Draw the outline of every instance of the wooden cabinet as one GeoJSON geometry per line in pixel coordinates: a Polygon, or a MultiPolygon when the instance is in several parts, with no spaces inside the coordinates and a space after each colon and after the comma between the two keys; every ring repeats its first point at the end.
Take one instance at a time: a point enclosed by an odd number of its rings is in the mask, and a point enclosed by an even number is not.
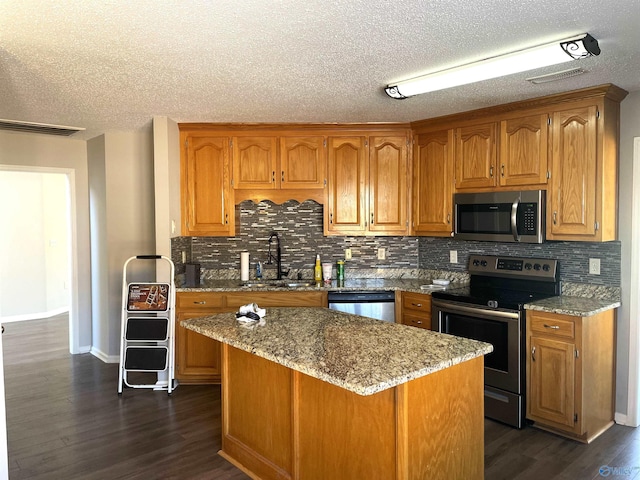
{"type": "Polygon", "coordinates": [[[431,295],[407,292],[402,292],[402,303],[401,320],[403,324],[420,328],[431,330],[431,295]]]}
{"type": "Polygon", "coordinates": [[[496,145],[497,127],[495,122],[455,128],[455,149],[456,189],[473,189],[485,187],[492,187],[496,185],[496,166],[497,154],[496,145]]]}
{"type": "Polygon", "coordinates": [[[453,228],[453,202],[454,176],[454,138],[453,129],[418,134],[414,141],[413,174],[413,184],[412,235],[452,236],[453,228]]]}
{"type": "Polygon", "coordinates": [[[176,297],[176,347],[175,351],[176,365],[176,379],[182,384],[207,384],[220,382],[221,368],[221,344],[217,341],[180,326],[180,320],[199,317],[225,312],[234,312],[242,305],[253,301],[263,308],[281,306],[314,306],[327,307],[327,291],[293,291],[261,292],[257,291],[215,292],[194,292],[177,292],[176,297]]]}
{"type": "Polygon", "coordinates": [[[181,178],[182,234],[186,236],[230,236],[235,234],[235,224],[233,192],[230,187],[230,138],[223,136],[217,137],[195,132],[181,131],[182,152],[181,157],[181,178]]]}
{"type": "Polygon", "coordinates": [[[273,189],[277,188],[277,137],[233,137],[233,187],[238,190],[249,189],[273,189]]]}
{"type": "Polygon", "coordinates": [[[324,189],[326,162],[326,142],[324,136],[303,136],[281,137],[270,136],[266,137],[233,137],[233,172],[234,188],[240,190],[267,189],[324,189]]]}
{"type": "Polygon", "coordinates": [[[547,183],[548,114],[543,113],[511,115],[499,121],[499,142],[497,127],[498,123],[492,122],[456,128],[456,189],[481,189],[486,187],[541,186],[547,183]]]}
{"type": "Polygon", "coordinates": [[[542,185],[547,183],[548,163],[548,132],[549,114],[544,113],[516,117],[503,120],[500,123],[499,173],[498,177],[500,186],[519,186],[542,185]]]}
{"type": "Polygon", "coordinates": [[[181,384],[196,384],[219,383],[221,370],[220,358],[221,344],[217,341],[180,326],[180,321],[192,318],[205,316],[230,310],[225,307],[223,294],[212,292],[177,292],[176,297],[176,346],[175,350],[176,378],[181,384]]]}
{"type": "Polygon", "coordinates": [[[587,317],[577,317],[534,311],[527,311],[527,418],[534,421],[536,426],[576,440],[588,443],[612,425],[614,416],[615,342],[614,309],[587,317]]]}
{"type": "Polygon", "coordinates": [[[616,239],[617,195],[617,149],[619,104],[606,98],[596,100],[577,102],[572,106],[552,112],[552,142],[551,175],[547,199],[549,205],[547,221],[547,239],[559,240],[607,241],[616,239]]]}
{"type": "Polygon", "coordinates": [[[408,191],[407,187],[408,167],[407,135],[374,135],[370,136],[329,137],[328,170],[328,188],[325,212],[325,235],[405,235],[408,231],[408,191]]]}

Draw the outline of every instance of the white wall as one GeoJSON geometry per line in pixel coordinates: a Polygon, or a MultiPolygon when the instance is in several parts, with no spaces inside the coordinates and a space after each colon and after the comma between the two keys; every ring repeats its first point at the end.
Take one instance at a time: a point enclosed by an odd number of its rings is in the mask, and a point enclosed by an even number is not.
{"type": "Polygon", "coordinates": [[[18,319],[46,317],[68,309],[70,292],[68,288],[69,271],[68,240],[68,224],[67,177],[63,174],[0,170],[0,217],[3,221],[3,233],[0,237],[0,318],[5,322],[18,319]]]}
{"type": "MultiPolygon", "coordinates": [[[[92,260],[94,268],[93,285],[93,310],[97,327],[93,337],[92,353],[105,361],[117,362],[119,358],[120,330],[122,300],[123,266],[126,260],[132,256],[144,254],[155,254],[155,234],[153,168],[153,139],[150,129],[140,132],[111,132],[87,141],[91,195],[92,229],[92,260]]],[[[128,281],[153,281],[155,277],[154,264],[140,261],[128,269],[128,281]]]]}
{"type": "MultiPolygon", "coordinates": [[[[171,238],[181,235],[180,186],[180,160],[179,131],[177,123],[170,119],[158,116],[154,117],[153,124],[154,159],[155,213],[156,223],[155,227],[156,253],[171,258],[171,238]]],[[[158,281],[166,281],[168,273],[165,262],[158,270],[158,281]]]]}
{"type": "MultiPolygon", "coordinates": [[[[640,184],[634,184],[634,174],[638,177],[637,171],[640,165],[634,165],[633,158],[633,147],[634,137],[640,137],[640,92],[632,92],[621,104],[619,194],[619,212],[618,225],[622,260],[621,271],[622,305],[618,311],[617,322],[617,348],[616,405],[617,419],[623,422],[628,413],[629,387],[634,388],[633,381],[629,383],[630,371],[637,377],[637,370],[630,367],[630,341],[637,342],[638,338],[630,339],[631,325],[638,326],[638,311],[632,306],[637,300],[638,292],[631,291],[632,277],[637,280],[640,270],[639,259],[635,258],[632,263],[632,250],[633,242],[640,242],[638,223],[640,219],[640,212],[633,209],[633,203],[634,191],[640,191],[640,184]]],[[[631,360],[636,366],[639,358],[632,356],[631,360]]]]}
{"type": "Polygon", "coordinates": [[[22,133],[0,132],[0,168],[6,169],[31,170],[41,169],[48,172],[63,173],[70,178],[70,198],[72,198],[71,227],[72,234],[70,239],[71,249],[75,254],[72,258],[71,285],[71,321],[74,326],[70,340],[71,353],[89,352],[91,345],[92,318],[91,313],[91,283],[89,213],[87,154],[85,141],[62,137],[22,133]]]}

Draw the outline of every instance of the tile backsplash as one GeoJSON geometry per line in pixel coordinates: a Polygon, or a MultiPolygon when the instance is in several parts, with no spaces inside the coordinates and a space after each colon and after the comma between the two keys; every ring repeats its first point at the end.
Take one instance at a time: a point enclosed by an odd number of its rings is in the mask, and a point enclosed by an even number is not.
{"type": "MultiPolygon", "coordinates": [[[[216,270],[239,269],[241,251],[249,251],[252,269],[257,261],[266,264],[269,247],[268,239],[272,232],[277,232],[281,243],[283,268],[309,273],[304,277],[311,277],[316,255],[320,254],[322,261],[334,262],[344,258],[344,249],[352,249],[352,259],[347,262],[347,268],[353,270],[376,269],[384,275],[384,270],[409,269],[448,270],[458,272],[466,271],[469,254],[481,254],[559,259],[561,280],[565,282],[587,283],[618,288],[620,284],[621,242],[592,243],[584,242],[546,242],[542,244],[525,244],[463,241],[446,238],[425,237],[323,236],[323,206],[312,201],[299,202],[291,201],[278,205],[267,201],[258,203],[243,201],[237,210],[238,234],[234,237],[179,237],[172,239],[172,256],[178,273],[183,273],[182,252],[186,254],[187,261],[200,263],[203,269],[216,270]],[[601,262],[601,275],[588,275],[588,258],[599,258],[601,262]],[[385,248],[386,260],[377,260],[377,248],[385,248]],[[449,263],[451,249],[457,252],[458,264],[449,263]]],[[[272,269],[276,265],[264,265],[265,270],[272,269]]]]}

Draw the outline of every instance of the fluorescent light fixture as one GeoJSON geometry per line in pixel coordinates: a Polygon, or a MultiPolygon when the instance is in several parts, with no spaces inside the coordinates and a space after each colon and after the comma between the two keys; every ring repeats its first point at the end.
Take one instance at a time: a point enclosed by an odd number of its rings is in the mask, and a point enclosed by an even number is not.
{"type": "Polygon", "coordinates": [[[392,84],[385,88],[386,93],[392,98],[401,99],[420,94],[472,83],[562,63],[583,58],[600,55],[600,50],[597,40],[587,33],[574,37],[483,60],[392,84]]]}

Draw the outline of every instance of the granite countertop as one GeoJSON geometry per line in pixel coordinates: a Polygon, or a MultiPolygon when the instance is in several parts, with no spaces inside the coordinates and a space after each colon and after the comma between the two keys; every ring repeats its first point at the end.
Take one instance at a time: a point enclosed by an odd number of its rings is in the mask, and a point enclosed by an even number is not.
{"type": "Polygon", "coordinates": [[[615,300],[569,296],[562,295],[541,300],[524,305],[526,310],[534,310],[567,315],[585,317],[590,316],[615,308],[620,307],[620,301],[615,300]]]}
{"type": "Polygon", "coordinates": [[[225,313],[181,321],[183,327],[303,373],[362,395],[370,395],[491,352],[493,348],[491,344],[344,313],[320,307],[276,307],[267,309],[266,324],[262,326],[244,327],[237,322],[234,313],[225,313]]]}
{"type": "MultiPolygon", "coordinates": [[[[251,291],[343,291],[372,290],[407,291],[419,293],[430,293],[434,290],[421,286],[427,286],[431,284],[431,279],[399,278],[353,278],[345,280],[343,286],[338,286],[338,282],[334,280],[329,284],[316,285],[291,287],[272,285],[257,287],[243,286],[242,282],[236,279],[212,280],[206,280],[196,287],[177,286],[176,292],[198,292],[251,291]]],[[[462,282],[451,282],[447,288],[454,288],[467,284],[462,282]]],[[[281,282],[314,282],[311,280],[304,280],[286,279],[281,282]]],[[[251,280],[255,283],[260,281],[251,280]]]]}

